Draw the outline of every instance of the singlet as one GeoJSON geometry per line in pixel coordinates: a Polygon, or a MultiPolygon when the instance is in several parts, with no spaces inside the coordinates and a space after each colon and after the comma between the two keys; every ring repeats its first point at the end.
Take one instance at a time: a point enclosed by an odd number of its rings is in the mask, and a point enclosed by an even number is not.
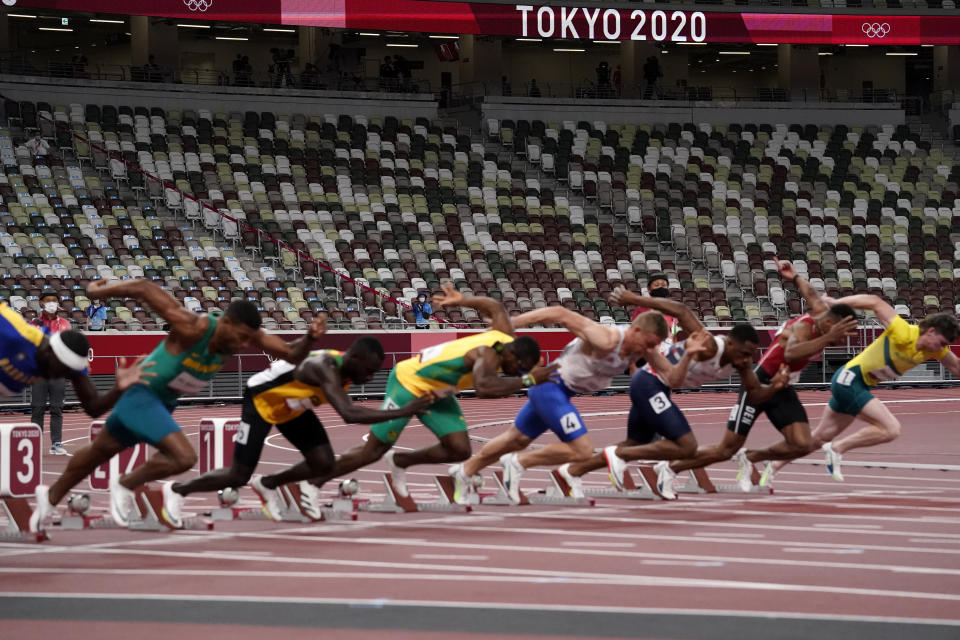
{"type": "Polygon", "coordinates": [[[145,378],[147,386],[166,404],[171,405],[175,404],[179,396],[198,392],[203,389],[222,367],[227,357],[222,354],[213,354],[208,351],[209,342],[215,330],[220,313],[208,312],[209,326],[203,336],[189,348],[177,355],[171,355],[166,348],[167,337],[151,352],[144,364],[145,370],[156,373],[155,377],[145,378]],[[149,363],[155,363],[148,368],[149,363]]]}
{"type": "MultiPolygon", "coordinates": [[[[714,356],[708,360],[702,361],[693,360],[689,363],[687,375],[684,381],[680,386],[687,388],[696,388],[708,382],[730,377],[734,370],[731,364],[721,365],[721,361],[725,347],[725,338],[721,336],[714,336],[717,346],[717,350],[714,356]]],[[[681,360],[685,352],[685,340],[673,345],[665,356],[670,363],[676,364],[681,360]]],[[[654,375],[666,385],[666,381],[648,363],[641,370],[654,375]]]]}
{"type": "Polygon", "coordinates": [[[774,335],[774,339],[770,347],[763,356],[758,364],[770,377],[774,376],[783,364],[787,364],[790,372],[789,380],[791,384],[798,382],[801,372],[814,356],[790,363],[785,363],[785,349],[787,340],[782,334],[787,327],[797,323],[809,324],[813,331],[811,339],[819,337],[814,318],[807,313],[787,321],[780,327],[774,335]]]}
{"type": "Polygon", "coordinates": [[[27,386],[43,379],[36,358],[37,349],[42,343],[44,333],[40,328],[30,324],[16,311],[4,303],[0,303],[0,397],[9,396],[21,391],[27,386]]]}
{"type": "Polygon", "coordinates": [[[610,386],[613,376],[623,373],[630,363],[637,359],[637,354],[628,354],[628,357],[620,357],[619,352],[622,345],[625,333],[629,326],[617,326],[620,337],[616,347],[603,358],[598,359],[584,354],[582,340],[577,338],[567,344],[559,358],[559,375],[565,386],[572,391],[579,393],[591,393],[605,389],[610,386]]]}
{"type": "Polygon", "coordinates": [[[432,346],[424,349],[417,355],[400,362],[394,367],[394,373],[398,382],[409,391],[418,396],[426,394],[433,390],[451,386],[461,389],[473,388],[472,368],[465,365],[465,357],[468,352],[478,347],[485,346],[492,347],[512,342],[514,337],[496,330],[491,330],[482,333],[432,346]]]}
{"type": "Polygon", "coordinates": [[[910,324],[897,315],[887,327],[884,332],[860,353],[844,365],[843,369],[853,369],[861,375],[864,383],[871,387],[882,381],[894,380],[912,368],[930,359],[940,360],[949,352],[948,346],[936,353],[917,350],[915,345],[920,333],[918,326],[910,324]]]}
{"type": "MultiPolygon", "coordinates": [[[[312,386],[294,379],[294,372],[297,366],[284,360],[277,360],[263,371],[252,376],[247,382],[248,392],[257,411],[264,420],[272,424],[282,424],[296,418],[308,410],[327,402],[325,395],[320,387],[312,386]]],[[[332,358],[338,368],[342,365],[343,353],[335,350],[318,350],[310,352],[304,362],[314,358],[332,358]]],[[[349,389],[349,381],[343,385],[344,390],[349,389]]]]}

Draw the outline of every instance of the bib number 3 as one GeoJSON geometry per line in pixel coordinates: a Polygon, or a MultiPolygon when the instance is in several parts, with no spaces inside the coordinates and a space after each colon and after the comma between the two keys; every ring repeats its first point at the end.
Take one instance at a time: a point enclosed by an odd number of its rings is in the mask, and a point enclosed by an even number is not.
{"type": "Polygon", "coordinates": [[[671,403],[670,401],[664,392],[659,392],[648,400],[655,414],[659,415],[671,407],[671,403]]]}

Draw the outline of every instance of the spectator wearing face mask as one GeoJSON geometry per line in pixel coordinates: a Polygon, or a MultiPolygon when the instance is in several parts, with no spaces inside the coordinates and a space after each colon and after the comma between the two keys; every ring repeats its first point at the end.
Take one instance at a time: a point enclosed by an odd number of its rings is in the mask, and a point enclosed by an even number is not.
{"type": "Polygon", "coordinates": [[[421,292],[411,306],[415,317],[415,321],[417,329],[429,329],[429,319],[432,312],[432,306],[427,301],[426,294],[421,292]]]}
{"type": "MultiPolygon", "coordinates": [[[[31,401],[32,421],[43,429],[44,416],[49,404],[50,414],[50,432],[51,444],[50,453],[54,455],[66,455],[67,451],[62,447],[62,414],[64,402],[66,382],[65,378],[49,379],[44,378],[32,385],[31,401]]],[[[45,291],[41,297],[42,312],[32,323],[41,328],[45,334],[51,335],[72,329],[70,322],[59,315],[60,308],[57,294],[52,291],[45,291]]]]}
{"type": "MultiPolygon", "coordinates": [[[[662,273],[651,273],[648,277],[647,291],[649,296],[654,297],[670,297],[669,281],[666,275],[662,273]]],[[[675,341],[677,336],[681,331],[678,320],[674,316],[664,315],[668,328],[668,334],[666,339],[662,341],[659,349],[662,354],[666,354],[675,341]]],[[[632,313],[631,322],[642,313],[651,310],[645,307],[637,307],[632,313]]],[[[634,373],[645,362],[641,360],[631,366],[629,370],[630,374],[634,373]]]]}
{"type": "Polygon", "coordinates": [[[50,154],[50,144],[41,136],[40,132],[37,132],[34,138],[26,142],[25,146],[34,158],[38,159],[42,159],[50,154]]]}
{"type": "Polygon", "coordinates": [[[85,312],[88,320],[87,325],[87,330],[92,331],[104,331],[107,318],[107,309],[100,300],[94,300],[87,308],[85,312]]]}

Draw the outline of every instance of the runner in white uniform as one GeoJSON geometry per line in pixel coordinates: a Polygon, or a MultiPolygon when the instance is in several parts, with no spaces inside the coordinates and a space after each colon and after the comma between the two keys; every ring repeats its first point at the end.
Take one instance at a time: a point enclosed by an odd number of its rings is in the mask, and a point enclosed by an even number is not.
{"type": "Polygon", "coordinates": [[[623,490],[623,475],[627,461],[645,459],[661,460],[656,466],[658,473],[658,489],[665,498],[673,499],[672,481],[675,476],[670,470],[668,461],[691,457],[697,451],[697,441],[684,415],[670,400],[671,387],[698,387],[705,383],[727,378],[737,371],[753,402],[761,403],[787,382],[786,372],[780,372],[769,386],[762,386],[751,368],[753,354],[758,347],[759,339],[754,327],[746,324],[737,325],[725,336],[711,336],[687,306],[669,299],[641,297],[618,286],[611,296],[611,301],[620,304],[642,305],[676,317],[689,338],[672,346],[663,360],[677,368],[665,370],[656,360],[651,360],[632,376],[630,387],[631,405],[627,429],[627,439],[618,444],[606,447],[603,452],[586,461],[571,465],[567,471],[576,478],[592,470],[607,466],[612,480],[619,489],[623,490]],[[678,370],[685,371],[684,377],[675,376],[678,370]]]}
{"type": "Polygon", "coordinates": [[[558,360],[559,370],[554,379],[528,389],[528,400],[509,429],[489,442],[477,453],[464,463],[454,468],[452,474],[456,483],[455,499],[464,502],[472,485],[469,478],[499,458],[504,467],[504,482],[513,501],[519,503],[519,481],[525,470],[533,466],[553,465],[587,458],[593,454],[593,445],[579,413],[569,399],[575,394],[596,392],[609,387],[614,375],[622,373],[632,362],[653,352],[667,334],[667,323],[660,312],[643,313],[630,326],[616,327],[604,326],[562,307],[554,306],[531,311],[513,318],[514,327],[522,327],[537,323],[560,323],[577,337],[567,345],[558,360]],[[552,430],[560,440],[541,449],[521,454],[513,453],[524,449],[547,429],[552,430]]]}

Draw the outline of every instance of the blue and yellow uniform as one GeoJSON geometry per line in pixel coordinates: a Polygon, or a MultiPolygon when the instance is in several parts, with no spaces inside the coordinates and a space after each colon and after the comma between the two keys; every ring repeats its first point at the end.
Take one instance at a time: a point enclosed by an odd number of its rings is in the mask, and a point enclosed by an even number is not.
{"type": "MultiPolygon", "coordinates": [[[[496,348],[513,341],[514,337],[499,331],[491,330],[482,333],[429,347],[423,350],[419,354],[398,363],[391,372],[388,380],[382,409],[393,409],[401,407],[413,399],[452,385],[459,390],[473,388],[472,366],[466,364],[466,355],[474,349],[483,346],[496,348]]],[[[437,400],[419,416],[422,422],[439,438],[455,432],[466,430],[466,421],[455,397],[451,396],[437,400]]],[[[370,431],[382,442],[390,444],[395,442],[411,417],[404,417],[373,424],[370,431]]]]}
{"type": "Polygon", "coordinates": [[[836,372],[832,378],[830,408],[839,413],[856,416],[873,397],[870,389],[880,382],[894,380],[916,366],[930,359],[941,360],[950,350],[946,347],[938,352],[929,352],[916,349],[916,343],[921,331],[918,326],[910,324],[897,315],[878,338],[836,372]]]}
{"type": "Polygon", "coordinates": [[[4,303],[0,303],[0,397],[12,395],[21,391],[28,386],[43,379],[36,358],[37,349],[41,345],[44,335],[41,329],[28,323],[19,313],[4,303]]]}
{"type": "Polygon", "coordinates": [[[166,349],[166,338],[156,347],[143,364],[144,369],[156,375],[145,379],[144,383],[133,385],[120,398],[105,425],[109,433],[122,444],[131,446],[143,441],[154,445],[167,435],[181,429],[172,416],[180,396],[201,391],[222,367],[227,358],[222,354],[209,353],[209,342],[215,330],[220,313],[211,311],[208,315],[209,325],[203,337],[182,353],[173,356],[166,349]]]}

